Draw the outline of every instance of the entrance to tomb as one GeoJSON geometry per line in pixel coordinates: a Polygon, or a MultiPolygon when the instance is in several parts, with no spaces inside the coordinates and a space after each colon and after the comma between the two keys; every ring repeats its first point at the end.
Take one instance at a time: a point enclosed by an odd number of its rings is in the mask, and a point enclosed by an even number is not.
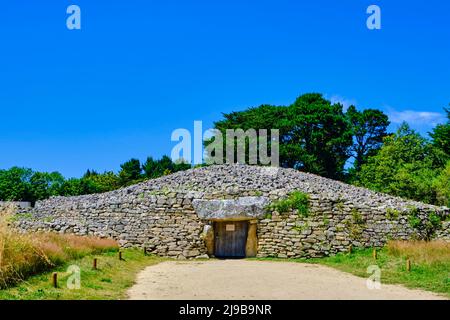
{"type": "Polygon", "coordinates": [[[214,255],[219,258],[246,258],[246,248],[249,224],[249,221],[223,221],[219,222],[214,222],[214,229],[215,239],[214,243],[215,251],[214,255]]]}

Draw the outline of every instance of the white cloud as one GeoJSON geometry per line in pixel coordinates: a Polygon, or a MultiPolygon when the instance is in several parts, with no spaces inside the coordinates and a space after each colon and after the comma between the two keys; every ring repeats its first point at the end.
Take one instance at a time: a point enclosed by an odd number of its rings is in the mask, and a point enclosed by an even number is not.
{"type": "Polygon", "coordinates": [[[412,125],[417,125],[434,126],[440,123],[445,123],[446,119],[445,115],[441,113],[424,111],[415,111],[411,110],[397,111],[393,109],[388,108],[387,114],[391,122],[394,123],[399,124],[405,121],[412,125]]]}
{"type": "Polygon", "coordinates": [[[349,107],[349,106],[353,105],[356,106],[357,104],[356,100],[352,99],[348,99],[338,95],[333,95],[328,98],[327,99],[331,101],[332,105],[333,104],[339,103],[343,105],[343,109],[345,113],[349,107]]]}

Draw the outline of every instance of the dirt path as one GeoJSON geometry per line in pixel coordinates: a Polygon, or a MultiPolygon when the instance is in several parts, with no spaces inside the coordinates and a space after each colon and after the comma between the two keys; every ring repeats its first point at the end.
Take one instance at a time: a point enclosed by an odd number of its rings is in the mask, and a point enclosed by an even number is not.
{"type": "Polygon", "coordinates": [[[197,261],[179,262],[175,261],[165,262],[148,267],[138,275],[136,284],[128,292],[129,299],[266,299],[408,299],[444,299],[440,296],[424,291],[407,289],[401,286],[383,285],[380,290],[369,290],[366,285],[366,279],[361,278],[326,267],[317,265],[286,262],[254,261],[243,260],[211,260],[207,261],[197,261]]]}

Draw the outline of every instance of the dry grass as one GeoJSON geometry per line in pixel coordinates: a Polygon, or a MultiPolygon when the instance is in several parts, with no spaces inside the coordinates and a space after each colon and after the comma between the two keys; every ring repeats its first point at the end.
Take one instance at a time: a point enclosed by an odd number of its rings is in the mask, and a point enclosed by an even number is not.
{"type": "Polygon", "coordinates": [[[388,243],[387,248],[388,252],[393,256],[407,258],[409,258],[417,262],[426,264],[443,263],[450,261],[450,243],[443,241],[433,241],[429,242],[421,241],[392,241],[388,243]]]}
{"type": "Polygon", "coordinates": [[[89,254],[95,254],[119,248],[117,244],[114,240],[89,237],[83,237],[65,234],[49,233],[19,234],[16,230],[10,228],[7,222],[9,217],[14,211],[14,207],[5,207],[0,214],[0,288],[4,288],[37,273],[44,271],[67,262],[68,260],[77,259],[89,254]]]}

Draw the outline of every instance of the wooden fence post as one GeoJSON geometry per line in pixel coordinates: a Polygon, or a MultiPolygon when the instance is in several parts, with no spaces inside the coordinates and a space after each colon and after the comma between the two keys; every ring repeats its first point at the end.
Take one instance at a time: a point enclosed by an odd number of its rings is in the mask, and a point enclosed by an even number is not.
{"type": "Polygon", "coordinates": [[[411,260],[409,259],[407,259],[406,264],[406,268],[407,272],[410,272],[411,270],[411,260]]]}
{"type": "Polygon", "coordinates": [[[376,248],[373,248],[373,257],[376,261],[377,259],[377,252],[376,248]]]}
{"type": "Polygon", "coordinates": [[[57,272],[53,272],[52,277],[52,284],[54,288],[57,288],[58,287],[57,280],[57,272]]]}
{"type": "Polygon", "coordinates": [[[96,270],[97,268],[97,258],[94,258],[93,261],[93,269],[96,270]]]}
{"type": "Polygon", "coordinates": [[[119,260],[123,260],[122,255],[122,251],[119,251],[119,260]]]}

